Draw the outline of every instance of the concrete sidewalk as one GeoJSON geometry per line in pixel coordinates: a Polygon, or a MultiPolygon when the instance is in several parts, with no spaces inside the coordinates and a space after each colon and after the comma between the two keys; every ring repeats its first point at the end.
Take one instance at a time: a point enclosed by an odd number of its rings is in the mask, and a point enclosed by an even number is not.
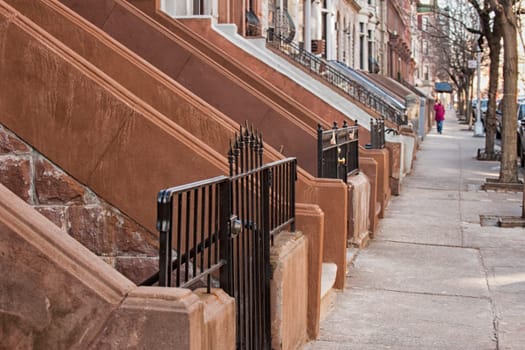
{"type": "Polygon", "coordinates": [[[466,125],[459,125],[451,112],[447,117],[442,135],[437,134],[435,127],[422,144],[412,174],[405,178],[400,196],[393,198],[380,225],[380,230],[369,246],[359,252],[347,275],[347,288],[338,294],[333,310],[321,324],[320,340],[305,345],[304,350],[325,349],[356,349],[371,350],[394,349],[462,349],[525,349],[525,229],[480,226],[480,215],[521,216],[522,193],[482,192],[480,187],[487,177],[498,178],[499,162],[482,162],[475,160],[476,150],[484,147],[484,138],[474,138],[466,125]]]}

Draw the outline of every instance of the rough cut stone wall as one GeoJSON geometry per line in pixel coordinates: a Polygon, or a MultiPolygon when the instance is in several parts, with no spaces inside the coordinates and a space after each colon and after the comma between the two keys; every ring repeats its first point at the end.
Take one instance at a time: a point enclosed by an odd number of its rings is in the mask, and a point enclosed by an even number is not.
{"type": "MultiPolygon", "coordinates": [[[[139,283],[156,271],[158,264],[158,241],[156,236],[116,209],[60,169],[0,124],[0,182],[62,229],[135,283],[139,283]]],[[[152,200],[148,205],[155,205],[152,200]]]]}

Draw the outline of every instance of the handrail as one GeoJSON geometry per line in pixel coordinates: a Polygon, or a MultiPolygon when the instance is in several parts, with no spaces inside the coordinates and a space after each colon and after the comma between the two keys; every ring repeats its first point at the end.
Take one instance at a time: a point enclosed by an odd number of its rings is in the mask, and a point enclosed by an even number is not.
{"type": "Polygon", "coordinates": [[[371,140],[370,149],[383,149],[385,146],[385,124],[383,119],[377,119],[371,118],[370,123],[370,128],[371,140]]]}
{"type": "MultiPolygon", "coordinates": [[[[244,172],[226,176],[222,176],[161,190],[157,197],[157,228],[159,232],[159,270],[140,285],[152,285],[158,282],[162,286],[172,286],[172,272],[175,271],[174,285],[178,287],[187,287],[207,277],[207,289],[211,284],[211,274],[226,265],[231,265],[231,239],[242,232],[253,230],[264,230],[272,243],[273,236],[289,225],[291,232],[295,231],[295,182],[297,178],[297,158],[286,158],[251,169],[242,168],[244,172]],[[266,211],[267,219],[257,223],[256,219],[265,216],[255,212],[255,207],[266,211]],[[257,202],[265,197],[267,202],[257,202]],[[173,248],[177,256],[173,258],[173,248]]],[[[231,292],[231,277],[221,273],[221,286],[227,293],[231,292]]]]}
{"type": "Polygon", "coordinates": [[[345,121],[340,129],[335,121],[332,128],[327,130],[323,130],[322,126],[318,124],[318,177],[323,178],[338,178],[342,180],[346,183],[349,176],[359,172],[359,129],[357,124],[349,127],[345,121]]]}
{"type": "Polygon", "coordinates": [[[272,46],[309,70],[346,94],[368,106],[385,118],[399,125],[407,123],[405,113],[394,107],[385,101],[379,96],[357,82],[351,79],[325,60],[301,48],[293,42],[287,42],[277,33],[273,33],[273,36],[268,36],[267,42],[272,46]]]}

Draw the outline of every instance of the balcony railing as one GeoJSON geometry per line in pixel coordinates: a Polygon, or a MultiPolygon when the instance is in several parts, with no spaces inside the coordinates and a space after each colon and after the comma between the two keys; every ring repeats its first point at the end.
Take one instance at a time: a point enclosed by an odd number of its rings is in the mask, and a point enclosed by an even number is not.
{"type": "Polygon", "coordinates": [[[318,177],[325,178],[337,178],[343,180],[346,184],[348,176],[359,172],[359,147],[358,126],[348,126],[345,121],[342,128],[338,128],[337,124],[335,121],[332,129],[323,130],[320,124],[318,127],[318,177]]]}
{"type": "Polygon", "coordinates": [[[369,107],[380,114],[383,117],[399,125],[407,123],[405,113],[389,104],[382,98],[357,82],[351,79],[328,62],[299,47],[293,42],[288,42],[281,37],[276,32],[268,36],[268,44],[281,52],[298,64],[305,68],[347,95],[369,107]]]}

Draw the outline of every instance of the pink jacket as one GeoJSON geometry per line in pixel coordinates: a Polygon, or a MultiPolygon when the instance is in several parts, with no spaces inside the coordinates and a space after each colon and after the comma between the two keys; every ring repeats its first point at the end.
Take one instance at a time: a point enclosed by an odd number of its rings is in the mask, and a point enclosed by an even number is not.
{"type": "Polygon", "coordinates": [[[437,121],[441,121],[445,119],[445,110],[443,105],[439,103],[435,105],[434,106],[435,116],[435,120],[437,121]]]}

